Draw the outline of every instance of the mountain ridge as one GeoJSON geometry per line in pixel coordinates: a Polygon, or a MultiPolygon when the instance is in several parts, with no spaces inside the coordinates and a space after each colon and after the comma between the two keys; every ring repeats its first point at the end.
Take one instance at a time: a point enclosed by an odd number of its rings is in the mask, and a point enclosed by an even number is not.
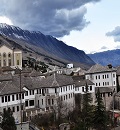
{"type": "Polygon", "coordinates": [[[95,61],[95,63],[97,63],[105,66],[106,65],[111,64],[116,67],[117,66],[119,66],[120,64],[120,49],[115,49],[113,50],[109,50],[101,52],[97,52],[93,54],[88,54],[88,55],[91,59],[95,61]]]}
{"type": "Polygon", "coordinates": [[[33,31],[23,30],[20,28],[12,25],[12,26],[5,24],[0,24],[0,34],[1,34],[8,37],[12,38],[12,40],[14,40],[18,43],[22,45],[22,44],[26,44],[27,47],[32,49],[37,50],[38,54],[39,53],[43,52],[42,53],[52,57],[57,57],[59,59],[67,61],[68,63],[71,62],[90,66],[94,64],[95,64],[93,60],[91,60],[89,56],[86,55],[84,51],[78,49],[71,46],[66,45],[64,42],[60,41],[53,37],[49,35],[45,35],[43,34],[39,31],[33,31]],[[36,47],[35,48],[37,49],[35,49],[33,48],[36,47]],[[31,48],[32,45],[33,47],[31,48]]]}

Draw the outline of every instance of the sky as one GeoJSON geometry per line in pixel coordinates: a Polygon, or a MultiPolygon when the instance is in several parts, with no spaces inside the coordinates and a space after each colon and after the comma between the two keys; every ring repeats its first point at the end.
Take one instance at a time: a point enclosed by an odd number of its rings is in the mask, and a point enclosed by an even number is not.
{"type": "Polygon", "coordinates": [[[5,0],[0,0],[0,2],[2,6],[0,6],[0,23],[8,23],[6,24],[17,26],[23,29],[34,31],[39,31],[46,35],[51,35],[64,42],[68,45],[71,46],[75,47],[86,52],[87,53],[92,53],[104,51],[114,49],[120,49],[120,7],[119,9],[120,4],[120,0],[20,0],[18,3],[18,0],[5,0]]]}

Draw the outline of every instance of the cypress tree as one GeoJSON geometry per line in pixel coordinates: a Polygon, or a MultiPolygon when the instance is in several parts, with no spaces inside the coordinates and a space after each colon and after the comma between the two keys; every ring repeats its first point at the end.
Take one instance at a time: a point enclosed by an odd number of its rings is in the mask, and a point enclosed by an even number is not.
{"type": "Polygon", "coordinates": [[[106,129],[107,123],[107,119],[108,121],[107,115],[103,101],[100,93],[99,88],[98,89],[96,96],[96,104],[95,108],[93,121],[94,125],[94,128],[98,130],[104,130],[102,129],[106,130],[107,128],[106,129]]]}
{"type": "Polygon", "coordinates": [[[13,114],[10,108],[7,109],[9,110],[4,110],[2,123],[1,124],[2,129],[5,130],[16,130],[16,127],[14,118],[12,114],[13,114]]]}
{"type": "Polygon", "coordinates": [[[92,112],[93,106],[91,105],[92,97],[91,99],[91,95],[92,94],[88,93],[88,86],[86,82],[85,89],[85,94],[83,96],[83,100],[82,113],[82,118],[84,126],[84,130],[88,130],[92,125],[92,112]]]}

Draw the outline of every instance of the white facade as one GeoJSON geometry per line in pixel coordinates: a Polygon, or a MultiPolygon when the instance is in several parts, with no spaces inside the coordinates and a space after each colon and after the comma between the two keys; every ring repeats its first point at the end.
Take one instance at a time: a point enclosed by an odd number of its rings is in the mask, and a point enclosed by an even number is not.
{"type": "Polygon", "coordinates": [[[85,78],[91,80],[95,85],[95,87],[111,87],[113,90],[115,88],[116,90],[116,72],[112,71],[114,72],[105,72],[99,73],[87,74],[86,73],[85,78]]]}

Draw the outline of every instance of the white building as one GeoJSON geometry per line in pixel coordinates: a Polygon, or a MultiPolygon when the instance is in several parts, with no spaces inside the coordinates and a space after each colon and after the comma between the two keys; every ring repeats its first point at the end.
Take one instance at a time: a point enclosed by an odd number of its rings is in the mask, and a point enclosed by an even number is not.
{"type": "Polygon", "coordinates": [[[103,66],[102,66],[98,64],[97,64],[93,66],[86,72],[85,77],[87,79],[91,80],[95,85],[95,94],[96,94],[99,87],[100,92],[102,97],[107,110],[109,110],[112,102],[113,100],[113,92],[117,90],[116,85],[117,85],[116,82],[116,69],[111,66],[113,65],[103,66]]]}

